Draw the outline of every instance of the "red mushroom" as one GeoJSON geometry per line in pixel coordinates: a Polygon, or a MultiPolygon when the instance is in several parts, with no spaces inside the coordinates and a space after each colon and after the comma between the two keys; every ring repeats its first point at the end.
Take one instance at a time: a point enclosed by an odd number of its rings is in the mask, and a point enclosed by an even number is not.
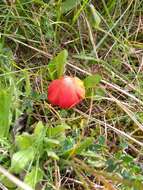
{"type": "Polygon", "coordinates": [[[48,98],[49,102],[53,105],[56,105],[60,107],[61,108],[70,108],[74,106],[80,102],[81,100],[85,98],[85,90],[83,82],[78,78],[76,77],[65,76],[59,79],[53,80],[50,84],[48,88],[48,98]]]}

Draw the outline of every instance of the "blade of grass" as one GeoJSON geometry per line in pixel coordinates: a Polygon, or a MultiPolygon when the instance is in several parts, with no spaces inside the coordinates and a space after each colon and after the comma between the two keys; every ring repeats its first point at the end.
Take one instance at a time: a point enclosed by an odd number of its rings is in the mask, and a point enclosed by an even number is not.
{"type": "Polygon", "coordinates": [[[2,90],[4,89],[0,90],[0,137],[6,137],[7,139],[8,135],[10,126],[10,110],[11,106],[12,98],[11,92],[8,90],[2,90]]]}

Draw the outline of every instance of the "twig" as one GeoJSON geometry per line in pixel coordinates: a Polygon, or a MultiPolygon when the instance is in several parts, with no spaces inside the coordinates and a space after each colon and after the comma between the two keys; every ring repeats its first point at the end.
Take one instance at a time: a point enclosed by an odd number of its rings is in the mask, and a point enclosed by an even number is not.
{"type": "Polygon", "coordinates": [[[8,190],[4,185],[0,183],[0,189],[4,190],[8,190]]]}

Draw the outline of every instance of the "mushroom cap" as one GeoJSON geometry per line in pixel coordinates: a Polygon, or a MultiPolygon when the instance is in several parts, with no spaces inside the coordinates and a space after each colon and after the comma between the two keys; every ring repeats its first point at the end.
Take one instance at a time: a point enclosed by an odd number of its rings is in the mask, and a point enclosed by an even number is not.
{"type": "Polygon", "coordinates": [[[48,98],[49,102],[53,105],[60,106],[58,107],[63,108],[65,109],[70,108],[78,104],[81,100],[85,98],[85,88],[83,83],[80,79],[76,77],[65,76],[59,79],[53,80],[50,84],[48,88],[48,98]]]}

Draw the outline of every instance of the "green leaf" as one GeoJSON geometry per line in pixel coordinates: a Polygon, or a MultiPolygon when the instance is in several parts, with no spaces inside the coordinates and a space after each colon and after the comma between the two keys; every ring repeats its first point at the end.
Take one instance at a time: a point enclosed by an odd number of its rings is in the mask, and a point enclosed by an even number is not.
{"type": "Polygon", "coordinates": [[[59,158],[56,154],[55,152],[51,151],[47,151],[47,155],[53,159],[55,160],[59,160],[59,158]]]}
{"type": "Polygon", "coordinates": [[[64,73],[65,65],[67,60],[68,54],[67,50],[64,50],[60,52],[55,59],[55,61],[57,72],[58,78],[62,76],[64,73]]]}
{"type": "Polygon", "coordinates": [[[10,122],[10,111],[12,100],[12,96],[10,90],[0,90],[0,135],[1,139],[3,137],[7,137],[9,132],[10,122]]]}
{"type": "Polygon", "coordinates": [[[50,139],[46,137],[45,136],[44,143],[45,147],[49,148],[47,149],[55,147],[60,145],[60,142],[59,141],[54,139],[50,139]]]}
{"type": "Polygon", "coordinates": [[[37,153],[40,155],[42,155],[44,152],[44,140],[46,136],[46,132],[47,128],[43,125],[41,121],[39,122],[38,122],[34,131],[34,137],[35,137],[34,141],[33,148],[36,149],[37,153]]]}
{"type": "Polygon", "coordinates": [[[91,145],[93,144],[94,140],[94,138],[88,137],[84,140],[82,140],[84,141],[80,143],[76,148],[76,154],[80,154],[80,153],[91,145]]]}
{"type": "Polygon", "coordinates": [[[47,133],[49,137],[54,137],[58,136],[63,133],[66,131],[64,130],[70,129],[70,125],[69,127],[68,125],[64,123],[60,125],[55,126],[57,127],[52,128],[48,128],[47,133]]]}
{"type": "Polygon", "coordinates": [[[101,19],[98,12],[95,8],[93,4],[90,4],[89,7],[90,11],[88,11],[88,13],[91,23],[93,26],[93,27],[98,28],[101,22],[101,19]]]}
{"type": "Polygon", "coordinates": [[[74,8],[78,5],[79,5],[82,0],[66,0],[62,3],[61,10],[62,8],[62,13],[66,13],[74,8]]]}
{"type": "Polygon", "coordinates": [[[96,87],[95,95],[102,97],[105,96],[105,92],[102,88],[98,87],[97,89],[96,87]]]}
{"type": "Polygon", "coordinates": [[[114,159],[109,158],[106,163],[107,167],[107,171],[109,172],[113,172],[116,168],[118,164],[113,160],[114,159]]]}
{"type": "Polygon", "coordinates": [[[93,144],[94,140],[94,138],[88,137],[86,139],[81,142],[76,144],[76,146],[75,144],[73,148],[72,146],[72,148],[68,150],[63,153],[63,156],[70,156],[70,157],[74,155],[78,155],[87,148],[91,145],[93,144]]]}
{"type": "Polygon", "coordinates": [[[34,131],[34,135],[38,136],[37,137],[42,135],[43,136],[44,135],[45,137],[45,130],[46,128],[41,121],[39,121],[36,126],[34,131]]]}
{"type": "Polygon", "coordinates": [[[25,177],[24,182],[34,189],[35,189],[36,184],[42,180],[43,178],[43,173],[41,169],[39,168],[33,167],[30,173],[27,173],[25,177]]]}
{"type": "Polygon", "coordinates": [[[16,136],[16,143],[19,149],[22,150],[26,149],[32,146],[34,138],[33,135],[31,135],[27,133],[24,133],[21,135],[16,136]]]}
{"type": "Polygon", "coordinates": [[[67,50],[64,50],[62,51],[55,57],[51,60],[48,66],[49,74],[50,74],[50,78],[53,80],[56,78],[61,78],[59,77],[63,76],[66,63],[68,55],[68,54],[67,50]]]}
{"type": "Polygon", "coordinates": [[[101,76],[97,74],[96,75],[88,76],[84,79],[84,84],[86,88],[93,88],[97,86],[100,82],[101,80],[101,76]]]}
{"type": "Polygon", "coordinates": [[[129,155],[123,155],[122,158],[123,162],[127,164],[131,164],[129,163],[133,162],[133,157],[129,155]]]}
{"type": "Polygon", "coordinates": [[[48,68],[50,79],[53,80],[57,78],[57,73],[55,64],[51,61],[50,62],[48,65],[48,68]]]}
{"type": "Polygon", "coordinates": [[[105,145],[105,137],[102,135],[101,134],[98,138],[98,141],[100,145],[105,145]]]}
{"type": "Polygon", "coordinates": [[[11,171],[15,173],[20,173],[24,168],[25,170],[25,168],[34,158],[34,150],[30,148],[29,149],[23,150],[15,153],[12,158],[11,167],[11,171]]]}

